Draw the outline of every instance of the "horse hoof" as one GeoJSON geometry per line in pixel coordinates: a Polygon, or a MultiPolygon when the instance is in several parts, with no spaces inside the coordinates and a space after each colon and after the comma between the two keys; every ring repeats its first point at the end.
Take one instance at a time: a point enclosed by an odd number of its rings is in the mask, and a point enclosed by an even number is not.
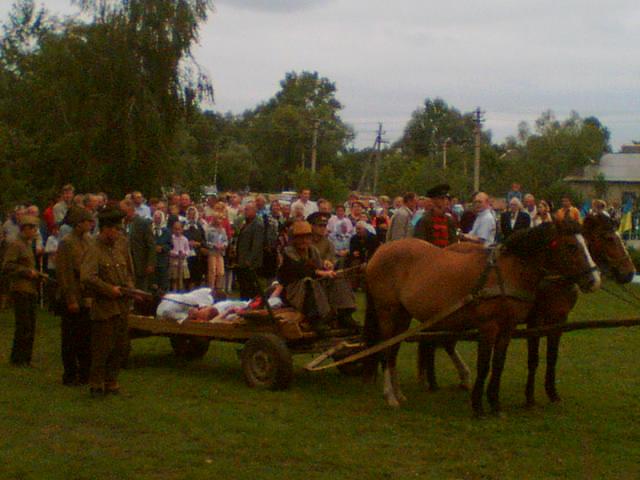
{"type": "Polygon", "coordinates": [[[404,394],[400,393],[397,397],[399,402],[402,403],[407,402],[407,398],[404,394]]]}
{"type": "Polygon", "coordinates": [[[472,419],[477,420],[481,420],[487,417],[482,409],[479,410],[474,410],[472,414],[472,419]]]}
{"type": "Polygon", "coordinates": [[[439,387],[437,386],[428,386],[427,388],[427,392],[432,393],[434,393],[438,391],[439,389],[439,387]]]}
{"type": "Polygon", "coordinates": [[[550,402],[555,403],[561,402],[561,398],[559,395],[555,394],[556,395],[550,395],[549,398],[550,402]]]}
{"type": "Polygon", "coordinates": [[[491,410],[491,416],[498,419],[502,419],[506,418],[506,415],[500,410],[491,410]]]}
{"type": "Polygon", "coordinates": [[[536,403],[535,400],[530,400],[532,401],[527,401],[525,404],[525,408],[528,409],[532,409],[536,407],[536,403]]]}
{"type": "Polygon", "coordinates": [[[464,383],[460,383],[462,384],[459,384],[459,389],[465,391],[470,391],[471,388],[469,384],[464,383]]]}

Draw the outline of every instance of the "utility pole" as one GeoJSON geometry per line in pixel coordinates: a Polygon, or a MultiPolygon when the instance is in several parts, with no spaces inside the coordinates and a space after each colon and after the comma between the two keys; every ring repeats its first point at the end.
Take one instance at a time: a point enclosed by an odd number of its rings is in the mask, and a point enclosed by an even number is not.
{"type": "Polygon", "coordinates": [[[372,190],[374,194],[377,194],[379,168],[381,160],[381,146],[383,142],[382,137],[383,133],[382,127],[382,123],[379,123],[376,139],[376,156],[374,169],[373,186],[372,190]]]}
{"type": "Polygon", "coordinates": [[[448,146],[451,142],[451,138],[448,138],[444,141],[443,146],[443,170],[446,171],[447,167],[447,152],[448,146]]]}
{"type": "Polygon", "coordinates": [[[474,172],[474,179],[473,188],[474,192],[480,191],[480,159],[481,137],[481,128],[483,119],[482,116],[484,112],[481,111],[480,107],[478,107],[474,112],[475,130],[474,128],[475,139],[474,172]]]}
{"type": "Polygon", "coordinates": [[[316,119],[314,122],[312,141],[311,160],[311,169],[312,173],[316,173],[317,153],[317,149],[318,133],[320,122],[316,119]]]}

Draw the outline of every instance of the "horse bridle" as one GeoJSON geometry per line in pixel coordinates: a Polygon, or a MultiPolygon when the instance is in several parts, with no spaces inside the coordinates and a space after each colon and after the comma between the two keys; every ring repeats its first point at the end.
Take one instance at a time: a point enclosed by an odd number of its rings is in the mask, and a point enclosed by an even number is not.
{"type": "MultiPolygon", "coordinates": [[[[599,268],[594,261],[594,265],[581,272],[571,275],[564,274],[560,274],[543,267],[542,270],[544,274],[545,279],[554,280],[565,280],[571,283],[579,283],[579,280],[583,277],[585,277],[599,270],[599,268]]],[[[554,239],[550,244],[550,248],[553,249],[557,247],[557,241],[554,239]]],[[[590,256],[590,254],[587,248],[587,252],[590,256]]]]}

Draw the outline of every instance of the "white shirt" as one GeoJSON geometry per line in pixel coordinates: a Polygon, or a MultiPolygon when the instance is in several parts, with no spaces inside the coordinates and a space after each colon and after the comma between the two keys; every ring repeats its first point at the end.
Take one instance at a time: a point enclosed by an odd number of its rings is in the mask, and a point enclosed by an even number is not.
{"type": "Polygon", "coordinates": [[[487,208],[478,214],[475,220],[470,234],[482,239],[485,245],[490,245],[495,242],[496,228],[496,220],[490,208],[487,208]]]}
{"type": "Polygon", "coordinates": [[[295,213],[296,207],[301,206],[303,207],[304,216],[306,219],[309,215],[318,211],[317,203],[309,200],[306,202],[302,202],[300,199],[296,201],[291,205],[291,211],[295,213]]]}
{"type": "Polygon", "coordinates": [[[149,206],[145,204],[141,204],[141,205],[135,207],[135,211],[137,215],[141,217],[150,219],[152,218],[151,214],[151,210],[149,206]]]}

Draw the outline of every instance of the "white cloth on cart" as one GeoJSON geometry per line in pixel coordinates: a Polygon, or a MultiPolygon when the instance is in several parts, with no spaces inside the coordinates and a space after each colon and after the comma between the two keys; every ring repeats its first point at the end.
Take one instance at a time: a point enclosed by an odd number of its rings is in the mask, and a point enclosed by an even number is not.
{"type": "Polygon", "coordinates": [[[181,324],[188,316],[189,309],[192,308],[212,305],[214,301],[210,288],[202,288],[183,294],[173,293],[165,294],[157,308],[156,314],[156,318],[171,319],[181,324]]]}

